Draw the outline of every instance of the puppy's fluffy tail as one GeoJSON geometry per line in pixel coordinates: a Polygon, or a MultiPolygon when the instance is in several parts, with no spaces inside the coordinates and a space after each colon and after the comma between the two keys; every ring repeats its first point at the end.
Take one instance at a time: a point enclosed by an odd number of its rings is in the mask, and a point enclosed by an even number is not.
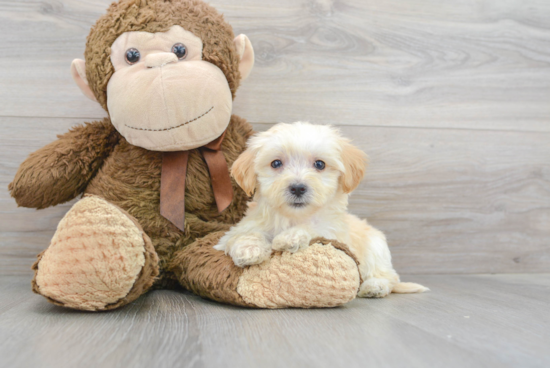
{"type": "Polygon", "coordinates": [[[393,287],[392,292],[393,293],[407,294],[410,293],[420,293],[425,292],[430,290],[430,289],[421,285],[416,283],[406,282],[400,282],[393,287]]]}

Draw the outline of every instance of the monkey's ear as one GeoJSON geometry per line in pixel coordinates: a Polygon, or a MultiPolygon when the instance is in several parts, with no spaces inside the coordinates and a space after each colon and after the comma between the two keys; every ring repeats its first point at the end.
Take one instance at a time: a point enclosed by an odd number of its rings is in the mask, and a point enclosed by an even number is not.
{"type": "Polygon", "coordinates": [[[254,192],[256,185],[256,175],[254,171],[254,164],[255,152],[250,148],[248,148],[235,160],[232,166],[231,170],[231,174],[234,178],[237,183],[244,191],[250,197],[254,192]]]}
{"type": "Polygon", "coordinates": [[[250,41],[246,35],[240,34],[233,41],[240,59],[239,66],[239,71],[241,75],[241,80],[246,79],[249,75],[253,67],[254,63],[254,51],[250,41]]]}
{"type": "Polygon", "coordinates": [[[85,61],[80,59],[74,59],[71,65],[71,74],[74,80],[85,96],[94,101],[97,102],[96,98],[88,84],[86,76],[86,72],[85,61]]]}

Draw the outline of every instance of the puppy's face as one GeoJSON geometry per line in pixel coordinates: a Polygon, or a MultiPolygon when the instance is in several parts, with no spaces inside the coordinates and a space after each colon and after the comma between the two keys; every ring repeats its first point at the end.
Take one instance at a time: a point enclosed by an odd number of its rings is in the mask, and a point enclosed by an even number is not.
{"type": "Polygon", "coordinates": [[[338,131],[328,126],[302,123],[279,124],[266,131],[251,138],[248,149],[234,162],[232,173],[239,185],[249,194],[255,191],[268,202],[269,206],[287,217],[297,217],[310,215],[319,209],[330,204],[338,191],[349,193],[357,186],[363,177],[366,165],[366,155],[339,135],[338,131]]]}

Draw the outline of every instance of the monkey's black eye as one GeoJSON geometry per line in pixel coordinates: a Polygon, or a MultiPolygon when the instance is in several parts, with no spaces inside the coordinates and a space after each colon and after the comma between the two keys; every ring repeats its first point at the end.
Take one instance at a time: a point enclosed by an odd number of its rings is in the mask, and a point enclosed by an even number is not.
{"type": "Polygon", "coordinates": [[[138,50],[134,48],[131,48],[126,51],[125,58],[126,62],[131,65],[137,63],[140,59],[140,55],[141,57],[139,50],[138,50]]]}
{"type": "Polygon", "coordinates": [[[322,160],[318,160],[314,162],[314,167],[318,170],[323,170],[325,167],[325,162],[321,161],[322,160]]]}
{"type": "Polygon", "coordinates": [[[283,165],[282,161],[280,160],[275,160],[271,163],[271,167],[276,169],[282,167],[283,165]]]}
{"type": "Polygon", "coordinates": [[[185,45],[181,43],[178,43],[174,45],[173,44],[172,51],[180,60],[184,59],[187,55],[187,49],[185,45]]]}

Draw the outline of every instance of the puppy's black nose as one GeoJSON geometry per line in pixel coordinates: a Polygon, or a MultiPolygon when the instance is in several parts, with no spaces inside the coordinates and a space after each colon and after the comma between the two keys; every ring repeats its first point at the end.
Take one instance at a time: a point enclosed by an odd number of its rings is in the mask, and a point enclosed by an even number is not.
{"type": "Polygon", "coordinates": [[[300,197],[306,193],[307,189],[307,188],[305,185],[301,184],[294,184],[289,187],[290,192],[294,195],[298,197],[300,197]]]}

